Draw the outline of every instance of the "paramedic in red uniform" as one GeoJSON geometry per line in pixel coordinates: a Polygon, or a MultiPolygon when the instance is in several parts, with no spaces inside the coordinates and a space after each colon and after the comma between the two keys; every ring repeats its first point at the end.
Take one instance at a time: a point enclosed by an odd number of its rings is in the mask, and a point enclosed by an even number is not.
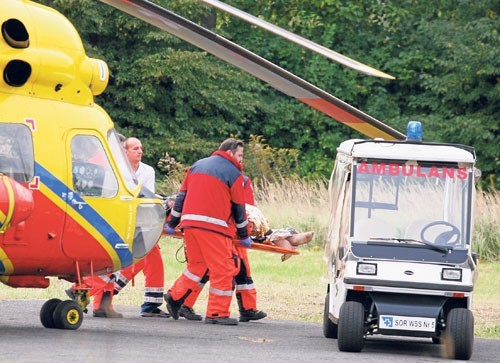
{"type": "Polygon", "coordinates": [[[238,161],[243,155],[243,142],[233,139],[227,139],[221,144],[220,148],[209,157],[199,160],[188,169],[171,213],[171,219],[166,226],[167,233],[172,234],[177,224],[183,230],[188,263],[185,270],[165,295],[168,310],[174,319],[178,319],[181,306],[190,293],[198,288],[198,285],[208,270],[210,274],[210,287],[205,322],[209,324],[238,325],[238,320],[230,317],[230,305],[234,288],[233,281],[239,270],[238,261],[232,241],[233,236],[237,234],[243,246],[251,247],[251,240],[248,234],[245,207],[242,167],[238,161]]]}
{"type": "MultiPolygon", "coordinates": [[[[240,315],[239,322],[247,322],[261,319],[267,316],[265,312],[257,309],[257,292],[251,276],[251,270],[246,247],[236,247],[237,254],[240,259],[240,268],[235,278],[236,286],[236,296],[239,308],[240,315]]],[[[179,311],[179,315],[188,320],[202,320],[202,316],[195,313],[193,307],[206,282],[209,280],[208,271],[207,271],[197,285],[185,300],[179,311]]],[[[255,200],[252,182],[248,176],[244,175],[244,191],[246,204],[255,205],[255,200]]],[[[242,163],[242,159],[237,161],[242,163]]]]}

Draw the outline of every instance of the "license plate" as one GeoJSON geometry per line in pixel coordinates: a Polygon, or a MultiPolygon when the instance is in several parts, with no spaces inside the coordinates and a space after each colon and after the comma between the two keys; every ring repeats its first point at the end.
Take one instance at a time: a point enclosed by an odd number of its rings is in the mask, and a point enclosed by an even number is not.
{"type": "Polygon", "coordinates": [[[432,318],[412,317],[403,316],[385,315],[381,315],[379,318],[379,328],[382,329],[403,330],[418,331],[434,332],[436,327],[436,319],[432,318]]]}

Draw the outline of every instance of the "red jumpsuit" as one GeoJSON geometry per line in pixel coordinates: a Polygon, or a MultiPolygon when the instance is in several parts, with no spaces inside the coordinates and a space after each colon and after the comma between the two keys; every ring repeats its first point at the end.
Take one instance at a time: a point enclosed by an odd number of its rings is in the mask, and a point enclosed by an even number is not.
{"type": "Polygon", "coordinates": [[[191,166],[187,172],[171,214],[170,227],[175,228],[179,222],[184,234],[187,258],[187,266],[184,272],[174,283],[169,292],[173,300],[181,304],[195,291],[200,291],[199,285],[208,270],[210,271],[210,288],[206,316],[210,318],[222,318],[230,316],[230,304],[234,288],[233,280],[239,269],[238,260],[235,255],[232,239],[236,233],[241,239],[248,236],[243,183],[243,177],[241,173],[241,165],[225,151],[216,151],[210,157],[200,160],[191,166]]]}
{"type": "MultiPolygon", "coordinates": [[[[236,247],[236,252],[240,260],[240,268],[238,273],[235,277],[236,286],[236,295],[240,311],[241,310],[257,310],[257,293],[251,275],[251,271],[248,257],[247,248],[243,247],[236,247]]],[[[197,285],[184,301],[184,305],[192,309],[196,301],[204,286],[209,279],[208,270],[200,278],[197,285]]],[[[250,178],[244,175],[244,191],[246,204],[255,205],[255,200],[252,182],[250,178]]]]}

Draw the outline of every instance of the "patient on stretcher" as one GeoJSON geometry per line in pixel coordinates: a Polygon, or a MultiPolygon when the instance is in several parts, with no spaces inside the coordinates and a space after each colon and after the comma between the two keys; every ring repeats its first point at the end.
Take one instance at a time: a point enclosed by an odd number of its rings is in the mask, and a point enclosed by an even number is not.
{"type": "MultiPolygon", "coordinates": [[[[300,233],[293,228],[289,227],[274,230],[270,229],[268,221],[260,210],[256,207],[252,205],[246,204],[246,212],[250,227],[250,236],[255,242],[268,243],[273,244],[279,247],[294,250],[299,246],[311,242],[314,235],[313,231],[300,233]]],[[[284,261],[291,257],[291,254],[284,254],[281,259],[284,261]]]]}

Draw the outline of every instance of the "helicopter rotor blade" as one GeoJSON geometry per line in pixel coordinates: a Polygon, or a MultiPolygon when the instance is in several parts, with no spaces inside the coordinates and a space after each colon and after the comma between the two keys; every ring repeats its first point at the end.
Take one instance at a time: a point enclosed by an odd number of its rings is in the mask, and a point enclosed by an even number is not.
{"type": "Polygon", "coordinates": [[[405,135],[376,119],[366,114],[332,95],[244,48],[188,20],[147,0],[99,0],[105,3],[170,33],[261,79],[276,89],[314,108],[353,129],[371,138],[382,138],[388,140],[405,140],[405,135]]]}
{"type": "Polygon", "coordinates": [[[395,79],[395,77],[350,58],[314,42],[268,22],[266,21],[218,0],[198,0],[239,18],[249,23],[264,29],[274,34],[284,38],[301,46],[317,53],[338,63],[367,75],[382,78],[395,79]]]}

